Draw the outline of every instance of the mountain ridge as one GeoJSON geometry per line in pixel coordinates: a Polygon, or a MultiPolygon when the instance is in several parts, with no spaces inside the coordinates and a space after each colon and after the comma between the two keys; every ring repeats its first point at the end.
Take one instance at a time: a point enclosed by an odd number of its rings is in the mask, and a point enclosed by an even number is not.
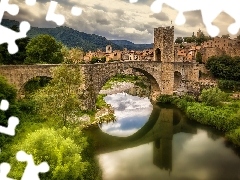
{"type": "MultiPolygon", "coordinates": [[[[95,51],[98,49],[105,51],[105,49],[107,45],[111,45],[114,51],[115,50],[123,50],[123,48],[127,48],[129,50],[141,50],[148,49],[153,47],[153,44],[135,44],[127,40],[109,40],[102,36],[94,34],[90,34],[83,32],[78,31],[66,26],[58,26],[60,27],[51,28],[47,28],[31,27],[27,34],[28,37],[32,38],[40,34],[48,34],[52,36],[57,40],[61,42],[68,47],[78,47],[82,48],[85,52],[90,51],[95,51]]],[[[19,26],[19,22],[14,20],[4,19],[3,19],[1,24],[9,28],[13,26],[19,26]]]]}

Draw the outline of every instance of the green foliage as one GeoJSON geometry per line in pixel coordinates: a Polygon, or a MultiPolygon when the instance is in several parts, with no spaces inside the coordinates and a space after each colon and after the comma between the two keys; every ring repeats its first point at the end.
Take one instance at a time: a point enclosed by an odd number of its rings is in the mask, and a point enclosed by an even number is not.
{"type": "Polygon", "coordinates": [[[222,90],[226,90],[239,91],[240,89],[240,83],[239,81],[227,80],[220,79],[219,81],[218,79],[218,87],[222,90]]]}
{"type": "Polygon", "coordinates": [[[228,94],[222,91],[218,88],[212,88],[208,89],[203,89],[202,91],[202,95],[201,93],[200,99],[208,105],[212,106],[216,106],[220,105],[222,101],[227,101],[228,99],[228,94]]]}
{"type": "Polygon", "coordinates": [[[104,107],[108,107],[109,105],[105,102],[104,97],[107,95],[103,94],[99,94],[97,98],[96,104],[96,108],[99,109],[103,108],[104,107]]]}
{"type": "MultiPolygon", "coordinates": [[[[7,99],[10,104],[9,109],[6,111],[1,111],[0,109],[0,125],[5,126],[9,125],[8,124],[8,121],[7,121],[10,116],[18,116],[20,112],[16,104],[16,98],[17,92],[15,88],[9,84],[8,83],[6,79],[4,77],[0,76],[0,103],[4,98],[6,101],[7,99]]],[[[11,140],[10,136],[5,135],[0,133],[0,147],[1,147],[5,144],[11,141],[11,140]]]]}
{"type": "Polygon", "coordinates": [[[99,62],[100,62],[100,59],[97,57],[92,57],[91,61],[89,62],[92,64],[99,62]]]}
{"type": "Polygon", "coordinates": [[[25,96],[29,96],[28,95],[33,93],[40,89],[41,88],[45,87],[48,84],[51,79],[52,78],[46,77],[36,77],[32,79],[25,84],[24,88],[24,92],[25,96]]]}
{"type": "Polygon", "coordinates": [[[36,102],[39,109],[39,113],[45,117],[53,117],[57,120],[60,120],[60,123],[63,123],[64,125],[77,115],[78,111],[80,111],[82,103],[80,97],[80,91],[79,89],[82,83],[82,76],[80,67],[76,66],[61,65],[53,69],[53,78],[47,86],[41,89],[34,94],[33,98],[36,102]]]}
{"type": "Polygon", "coordinates": [[[84,60],[84,54],[85,54],[83,50],[80,48],[79,47],[69,48],[65,46],[63,46],[61,50],[62,53],[64,57],[64,63],[67,64],[81,64],[85,63],[84,60]]]}
{"type": "Polygon", "coordinates": [[[114,83],[119,82],[131,82],[135,84],[135,85],[140,87],[143,88],[147,88],[147,85],[144,83],[147,81],[146,77],[136,76],[131,75],[117,74],[117,75],[113,77],[108,81],[105,84],[102,88],[103,89],[110,89],[114,83]]]}
{"type": "Polygon", "coordinates": [[[180,44],[184,43],[183,42],[183,38],[181,37],[177,37],[175,41],[175,43],[180,44]]]}
{"type": "Polygon", "coordinates": [[[17,53],[13,54],[9,54],[8,50],[7,49],[7,44],[1,44],[0,47],[0,64],[9,65],[14,65],[23,64],[26,57],[27,57],[26,52],[26,47],[28,43],[30,40],[31,39],[27,37],[25,38],[24,38],[16,40],[16,43],[19,49],[17,53]]]}
{"type": "Polygon", "coordinates": [[[8,84],[7,80],[2,76],[0,76],[0,99],[6,99],[11,103],[15,102],[16,96],[17,96],[17,92],[16,88],[8,84]]]}
{"type": "MultiPolygon", "coordinates": [[[[29,154],[33,155],[35,163],[38,164],[44,161],[47,161],[49,165],[51,170],[47,173],[40,175],[41,179],[63,180],[68,179],[82,179],[83,174],[86,173],[86,169],[89,164],[82,160],[81,152],[87,147],[87,142],[85,137],[81,136],[80,129],[68,128],[64,127],[61,129],[55,130],[52,128],[43,128],[27,135],[27,137],[21,141],[19,141],[13,149],[17,150],[19,149],[23,150],[29,154]]],[[[24,168],[24,164],[20,162],[16,162],[15,156],[9,160],[12,165],[12,169],[10,175],[15,178],[20,179],[22,175],[24,168]]]]}
{"type": "Polygon", "coordinates": [[[197,52],[196,57],[196,61],[201,64],[202,62],[202,54],[199,52],[197,52]]]}
{"type": "Polygon", "coordinates": [[[195,120],[201,123],[202,124],[204,124],[212,126],[218,129],[219,130],[225,131],[229,131],[238,127],[240,124],[239,118],[236,117],[236,109],[233,109],[226,106],[227,107],[217,107],[207,106],[201,103],[190,103],[192,104],[188,106],[186,110],[187,116],[191,119],[195,120]]]}
{"type": "Polygon", "coordinates": [[[231,142],[235,144],[235,145],[240,147],[240,127],[236,128],[238,129],[234,129],[227,133],[226,136],[231,142]]]}
{"type": "Polygon", "coordinates": [[[101,62],[104,63],[106,62],[106,56],[102,57],[101,58],[101,62]]]}
{"type": "Polygon", "coordinates": [[[56,41],[56,39],[49,35],[43,34],[41,34],[31,39],[26,48],[27,57],[24,62],[26,64],[38,64],[36,63],[45,64],[43,63],[50,64],[57,64],[63,62],[64,59],[62,54],[61,49],[63,45],[60,43],[56,41]]]}
{"type": "Polygon", "coordinates": [[[214,76],[215,77],[221,79],[228,80],[232,80],[239,81],[240,77],[240,57],[231,57],[227,55],[223,55],[225,56],[218,56],[220,57],[214,56],[209,58],[205,64],[207,69],[209,69],[214,76]]]}
{"type": "Polygon", "coordinates": [[[157,102],[167,104],[171,104],[173,102],[175,98],[171,95],[161,95],[157,98],[157,102]]]}

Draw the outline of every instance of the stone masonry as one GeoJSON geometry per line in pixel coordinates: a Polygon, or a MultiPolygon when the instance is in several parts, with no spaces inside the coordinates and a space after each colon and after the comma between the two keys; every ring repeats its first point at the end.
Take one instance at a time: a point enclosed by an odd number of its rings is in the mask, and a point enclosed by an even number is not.
{"type": "MultiPolygon", "coordinates": [[[[150,81],[151,85],[151,93],[150,98],[154,101],[161,94],[167,94],[172,95],[176,88],[176,82],[178,87],[179,86],[187,83],[190,88],[192,84],[196,84],[199,79],[199,71],[195,63],[174,62],[174,27],[160,27],[154,29],[154,57],[155,61],[123,61],[107,63],[88,64],[76,65],[69,65],[69,67],[74,66],[80,66],[82,73],[84,77],[83,94],[85,98],[84,109],[95,109],[95,105],[98,94],[105,83],[112,77],[120,73],[123,73],[131,69],[135,72],[145,75],[150,81]],[[174,74],[178,74],[177,78],[174,74]]],[[[12,84],[16,87],[19,93],[22,93],[25,85],[28,81],[35,77],[41,76],[52,77],[51,69],[59,65],[4,65],[0,67],[0,75],[2,75],[12,84]]]]}

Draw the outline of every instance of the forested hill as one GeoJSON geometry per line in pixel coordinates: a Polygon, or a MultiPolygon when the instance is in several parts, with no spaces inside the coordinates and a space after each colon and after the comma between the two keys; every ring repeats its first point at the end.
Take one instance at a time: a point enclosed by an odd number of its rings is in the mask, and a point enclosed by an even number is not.
{"type": "MultiPolygon", "coordinates": [[[[126,40],[108,40],[104,37],[97,35],[93,34],[89,34],[82,32],[80,32],[71,28],[63,26],[59,27],[53,28],[45,28],[31,27],[31,29],[27,34],[30,38],[35,36],[39,34],[48,34],[52,36],[63,43],[65,45],[69,47],[82,47],[82,49],[86,52],[90,50],[92,51],[96,51],[98,49],[105,51],[105,47],[108,45],[112,45],[114,51],[115,50],[123,50],[125,47],[130,50],[140,50],[147,49],[152,47],[152,45],[148,44],[135,44],[126,40]]],[[[19,25],[19,22],[13,20],[3,19],[1,24],[4,26],[11,28],[14,25],[19,25]]]]}
{"type": "Polygon", "coordinates": [[[109,40],[115,44],[118,44],[116,45],[120,46],[124,48],[127,48],[129,50],[141,50],[153,48],[153,43],[151,44],[135,44],[129,41],[125,40],[109,40]]]}

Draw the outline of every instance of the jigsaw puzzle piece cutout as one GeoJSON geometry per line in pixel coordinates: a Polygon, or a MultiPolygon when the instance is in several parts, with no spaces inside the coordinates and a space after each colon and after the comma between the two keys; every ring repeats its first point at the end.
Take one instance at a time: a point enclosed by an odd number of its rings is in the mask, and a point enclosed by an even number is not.
{"type": "Polygon", "coordinates": [[[8,127],[6,127],[0,126],[0,133],[2,133],[8,135],[13,136],[15,135],[15,131],[16,127],[19,123],[19,119],[17,117],[11,116],[8,120],[8,127]]]}
{"type": "Polygon", "coordinates": [[[175,23],[178,25],[183,25],[186,21],[186,19],[184,15],[183,14],[184,12],[191,11],[199,10],[202,8],[202,4],[201,1],[183,0],[185,1],[175,0],[155,0],[151,5],[151,10],[155,13],[159,13],[163,10],[162,9],[163,4],[165,4],[174,9],[178,11],[178,14],[176,18],[175,23]]]}
{"type": "Polygon", "coordinates": [[[227,3],[227,2],[224,4],[223,11],[233,18],[236,21],[230,25],[229,24],[228,31],[229,33],[233,35],[236,35],[238,33],[240,26],[240,13],[239,9],[240,5],[240,1],[238,0],[233,0],[231,1],[227,3]]]}
{"type": "Polygon", "coordinates": [[[14,16],[18,14],[19,12],[19,6],[18,6],[15,4],[9,4],[9,0],[1,0],[0,5],[0,23],[2,20],[3,16],[5,12],[7,12],[12,15],[14,16]]]}
{"type": "Polygon", "coordinates": [[[54,21],[58,26],[59,24],[59,26],[64,24],[65,20],[65,17],[64,16],[60,14],[56,14],[55,11],[57,7],[58,2],[54,1],[51,1],[49,7],[46,17],[46,21],[54,21]]]}
{"type": "Polygon", "coordinates": [[[47,162],[43,162],[38,165],[35,165],[33,158],[31,154],[27,154],[26,152],[22,151],[18,151],[16,155],[17,160],[21,162],[27,162],[27,165],[25,169],[22,177],[21,180],[40,180],[39,175],[39,173],[45,173],[49,171],[49,166],[47,162]]]}
{"type": "Polygon", "coordinates": [[[11,166],[7,163],[1,163],[0,166],[0,180],[17,180],[15,179],[14,179],[7,177],[8,173],[10,172],[11,166]]]}
{"type": "MultiPolygon", "coordinates": [[[[0,126],[0,133],[1,133],[13,136],[15,135],[15,129],[16,127],[19,123],[19,119],[16,117],[13,116],[9,118],[8,121],[8,127],[6,127],[0,126]]],[[[9,108],[9,102],[6,100],[2,100],[0,104],[0,110],[5,111],[9,108]]]]}
{"type": "Polygon", "coordinates": [[[3,99],[0,104],[0,110],[4,111],[8,110],[9,106],[9,102],[8,101],[3,99]]]}
{"type": "Polygon", "coordinates": [[[24,21],[22,23],[21,21],[19,28],[20,32],[16,32],[8,28],[1,25],[0,26],[0,33],[1,31],[0,38],[0,44],[7,43],[8,43],[8,50],[10,54],[14,54],[18,51],[18,47],[15,42],[18,38],[19,39],[27,37],[27,33],[30,29],[30,24],[28,22],[24,21]]]}
{"type": "Polygon", "coordinates": [[[134,3],[138,2],[138,0],[129,0],[130,3],[134,3]]]}
{"type": "Polygon", "coordinates": [[[71,10],[71,14],[75,16],[80,16],[82,13],[82,9],[78,7],[74,6],[73,6],[71,10]]]}
{"type": "Polygon", "coordinates": [[[28,6],[32,6],[35,5],[36,1],[37,0],[25,0],[25,2],[28,6]]]}

